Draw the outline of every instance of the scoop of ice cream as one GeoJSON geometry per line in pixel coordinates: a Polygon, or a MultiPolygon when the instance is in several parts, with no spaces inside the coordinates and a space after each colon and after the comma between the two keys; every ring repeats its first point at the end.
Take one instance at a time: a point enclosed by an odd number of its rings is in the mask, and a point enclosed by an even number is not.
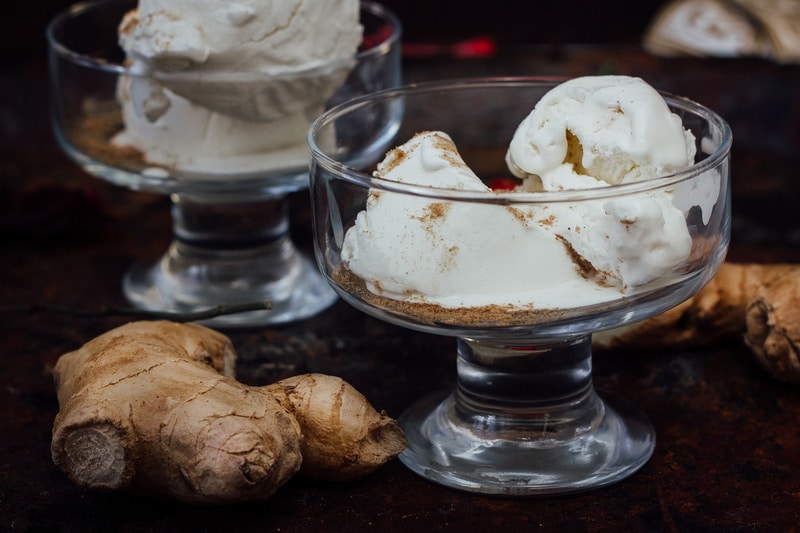
{"type": "Polygon", "coordinates": [[[138,8],[123,19],[120,29],[120,42],[131,58],[151,64],[152,69],[166,71],[191,69],[209,71],[238,72],[261,71],[276,73],[326,63],[332,58],[349,58],[361,40],[360,33],[353,30],[359,26],[359,3],[345,0],[327,0],[323,2],[308,0],[139,0],[138,8]]]}
{"type": "MultiPolygon", "coordinates": [[[[680,117],[671,111],[662,96],[651,86],[639,78],[623,76],[590,76],[569,80],[550,90],[520,124],[511,141],[506,157],[510,171],[525,180],[521,189],[532,191],[552,191],[602,187],[659,177],[684,169],[693,163],[696,151],[695,139],[691,132],[683,127],[680,117]]],[[[583,202],[579,206],[558,204],[548,208],[554,211],[553,226],[578,255],[598,270],[620,280],[627,286],[637,286],[656,279],[688,255],[691,244],[682,211],[675,206],[672,192],[661,191],[601,201],[583,202]]]]}
{"type": "Polygon", "coordinates": [[[324,2],[305,0],[140,0],[137,9],[128,13],[120,24],[119,39],[135,71],[151,75],[173,92],[199,105],[247,120],[271,119],[324,100],[342,82],[362,37],[358,0],[331,0],[324,2]]]}
{"type": "Polygon", "coordinates": [[[202,169],[218,158],[228,158],[218,166],[232,170],[268,165],[303,164],[305,131],[346,77],[362,37],[358,0],[332,0],[324,2],[305,0],[140,0],[137,8],[126,15],[119,27],[119,40],[134,76],[122,78],[118,94],[123,104],[126,130],[115,142],[137,146],[153,163],[202,169]]]}
{"type": "Polygon", "coordinates": [[[525,188],[529,190],[550,190],[598,186],[597,179],[610,185],[662,176],[687,167],[693,163],[696,150],[693,134],[683,128],[680,117],[671,112],[662,96],[651,86],[639,78],[624,76],[589,76],[569,80],[550,90],[520,124],[511,141],[506,158],[510,170],[518,177],[526,178],[525,188]],[[548,179],[549,173],[558,173],[558,179],[548,179]],[[567,179],[568,170],[574,175],[567,179]]]}

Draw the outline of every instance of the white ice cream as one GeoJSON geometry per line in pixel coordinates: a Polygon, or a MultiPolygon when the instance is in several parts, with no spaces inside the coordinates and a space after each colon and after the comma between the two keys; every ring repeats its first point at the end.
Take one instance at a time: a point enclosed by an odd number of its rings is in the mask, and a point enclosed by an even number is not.
{"type": "MultiPolygon", "coordinates": [[[[636,287],[656,281],[689,256],[692,244],[684,212],[673,204],[672,192],[662,190],[588,201],[509,206],[439,200],[372,189],[365,208],[343,239],[342,261],[365,282],[371,292],[397,300],[438,304],[449,308],[509,305],[520,308],[552,309],[588,305],[618,298],[636,287]]],[[[576,78],[553,89],[521,124],[506,156],[513,173],[526,177],[522,186],[512,193],[494,193],[465,165],[447,133],[424,132],[388,154],[374,174],[385,179],[431,187],[471,190],[495,195],[603,187],[660,176],[690,166],[694,160],[694,139],[657,93],[641,80],[622,77],[576,78]]]]}
{"type": "Polygon", "coordinates": [[[529,190],[551,190],[596,187],[599,181],[616,184],[642,180],[665,175],[687,167],[693,163],[696,149],[693,134],[683,128],[680,117],[671,112],[663,98],[656,90],[639,78],[623,76],[589,76],[566,81],[547,93],[519,126],[510,144],[506,160],[511,171],[519,177],[527,177],[525,188],[529,190]],[[543,187],[538,186],[540,181],[549,182],[543,187]]]}
{"type": "Polygon", "coordinates": [[[325,2],[303,0],[139,0],[138,9],[129,13],[120,24],[119,38],[135,76],[123,78],[118,91],[123,107],[125,131],[114,140],[117,144],[137,147],[155,164],[208,173],[265,170],[307,164],[306,131],[327,100],[344,81],[362,37],[358,0],[329,0],[325,2]]]}

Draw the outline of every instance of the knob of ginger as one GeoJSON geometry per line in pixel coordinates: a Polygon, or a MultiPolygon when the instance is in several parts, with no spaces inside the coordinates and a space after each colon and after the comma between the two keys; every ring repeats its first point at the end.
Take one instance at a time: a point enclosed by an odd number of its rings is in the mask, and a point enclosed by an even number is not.
{"type": "Polygon", "coordinates": [[[742,338],[763,368],[775,379],[790,383],[800,384],[800,272],[800,265],[778,264],[731,263],[726,261],[711,281],[693,297],[666,312],[644,321],[596,334],[592,343],[599,348],[641,349],[704,347],[726,340],[742,338]]]}
{"type": "Polygon", "coordinates": [[[174,498],[196,504],[216,504],[267,498],[298,472],[327,479],[353,479],[370,473],[402,451],[407,444],[400,429],[392,418],[375,411],[361,394],[340,378],[317,374],[300,376],[265,387],[250,387],[234,380],[235,352],[228,337],[200,325],[142,321],[130,323],[110,331],[59,358],[54,371],[60,409],[53,426],[51,448],[53,461],[77,484],[91,488],[127,491],[174,498]]]}

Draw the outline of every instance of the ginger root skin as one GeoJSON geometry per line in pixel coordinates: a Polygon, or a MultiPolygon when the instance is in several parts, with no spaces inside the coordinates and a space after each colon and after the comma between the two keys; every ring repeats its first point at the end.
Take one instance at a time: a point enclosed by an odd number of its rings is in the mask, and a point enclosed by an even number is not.
{"type": "Polygon", "coordinates": [[[286,385],[250,387],[233,378],[236,354],[228,337],[199,325],[159,321],[130,323],[110,331],[59,358],[54,373],[60,410],[54,421],[51,448],[53,461],[78,485],[95,489],[118,490],[176,499],[194,504],[219,504],[266,499],[298,472],[306,461],[302,450],[315,450],[319,431],[306,421],[305,409],[327,411],[334,417],[341,398],[318,391],[319,383],[334,383],[327,388],[338,390],[358,407],[359,420],[350,420],[350,411],[339,411],[342,422],[325,425],[341,447],[311,455],[304,473],[328,472],[323,479],[336,479],[336,471],[342,463],[341,450],[356,466],[347,465],[345,479],[366,475],[402,451],[407,443],[395,421],[375,411],[363,396],[337,377],[314,375],[305,403],[295,406],[286,401],[299,376],[286,385]],[[382,429],[376,431],[343,429],[365,423],[382,429]],[[376,455],[357,451],[379,449],[376,455]]]}
{"type": "Polygon", "coordinates": [[[719,342],[743,339],[759,363],[774,379],[800,385],[800,265],[788,264],[766,264],[726,262],[708,284],[691,298],[664,313],[640,322],[593,335],[593,344],[596,348],[627,349],[658,349],[707,347],[719,342]]]}
{"type": "Polygon", "coordinates": [[[306,374],[285,379],[264,388],[267,392],[277,398],[285,408],[293,414],[300,425],[304,437],[301,443],[302,464],[301,473],[310,477],[331,481],[347,481],[362,477],[383,464],[406,446],[405,438],[385,412],[376,412],[358,391],[339,378],[320,374],[306,374]]]}

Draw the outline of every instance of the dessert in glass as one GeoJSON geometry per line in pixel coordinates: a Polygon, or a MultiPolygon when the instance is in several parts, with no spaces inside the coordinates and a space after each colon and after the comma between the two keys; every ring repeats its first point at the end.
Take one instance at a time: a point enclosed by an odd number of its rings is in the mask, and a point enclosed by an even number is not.
{"type": "Polygon", "coordinates": [[[343,100],[400,84],[400,22],[378,3],[336,0],[322,6],[264,0],[244,4],[212,0],[139,0],[96,0],[77,4],[53,18],[47,29],[54,131],[62,149],[86,171],[117,185],[170,196],[174,240],[158,261],[133,265],[123,280],[123,291],[130,302],[141,309],[190,313],[229,304],[265,301],[272,309],[224,315],[205,321],[221,326],[248,326],[301,320],[324,310],[337,299],[312,260],[299,251],[289,233],[289,194],[308,187],[308,151],[305,136],[312,121],[325,109],[343,100]]]}
{"type": "Polygon", "coordinates": [[[398,417],[410,444],[399,458],[413,471],[442,485],[479,493],[513,495],[559,494],[596,488],[624,479],[647,463],[655,447],[655,430],[645,414],[628,402],[596,393],[592,379],[591,335],[651,317],[690,297],[712,278],[726,254],[730,236],[730,128],[718,114],[690,100],[656,91],[641,80],[620,75],[563,80],[530,78],[444,80],[385,90],[340,104],[317,119],[309,133],[315,249],[320,268],[339,295],[359,310],[398,326],[457,339],[456,386],[418,401],[398,417]],[[385,144],[381,118],[401,108],[402,116],[392,149],[385,155],[375,148],[385,144]]]}

